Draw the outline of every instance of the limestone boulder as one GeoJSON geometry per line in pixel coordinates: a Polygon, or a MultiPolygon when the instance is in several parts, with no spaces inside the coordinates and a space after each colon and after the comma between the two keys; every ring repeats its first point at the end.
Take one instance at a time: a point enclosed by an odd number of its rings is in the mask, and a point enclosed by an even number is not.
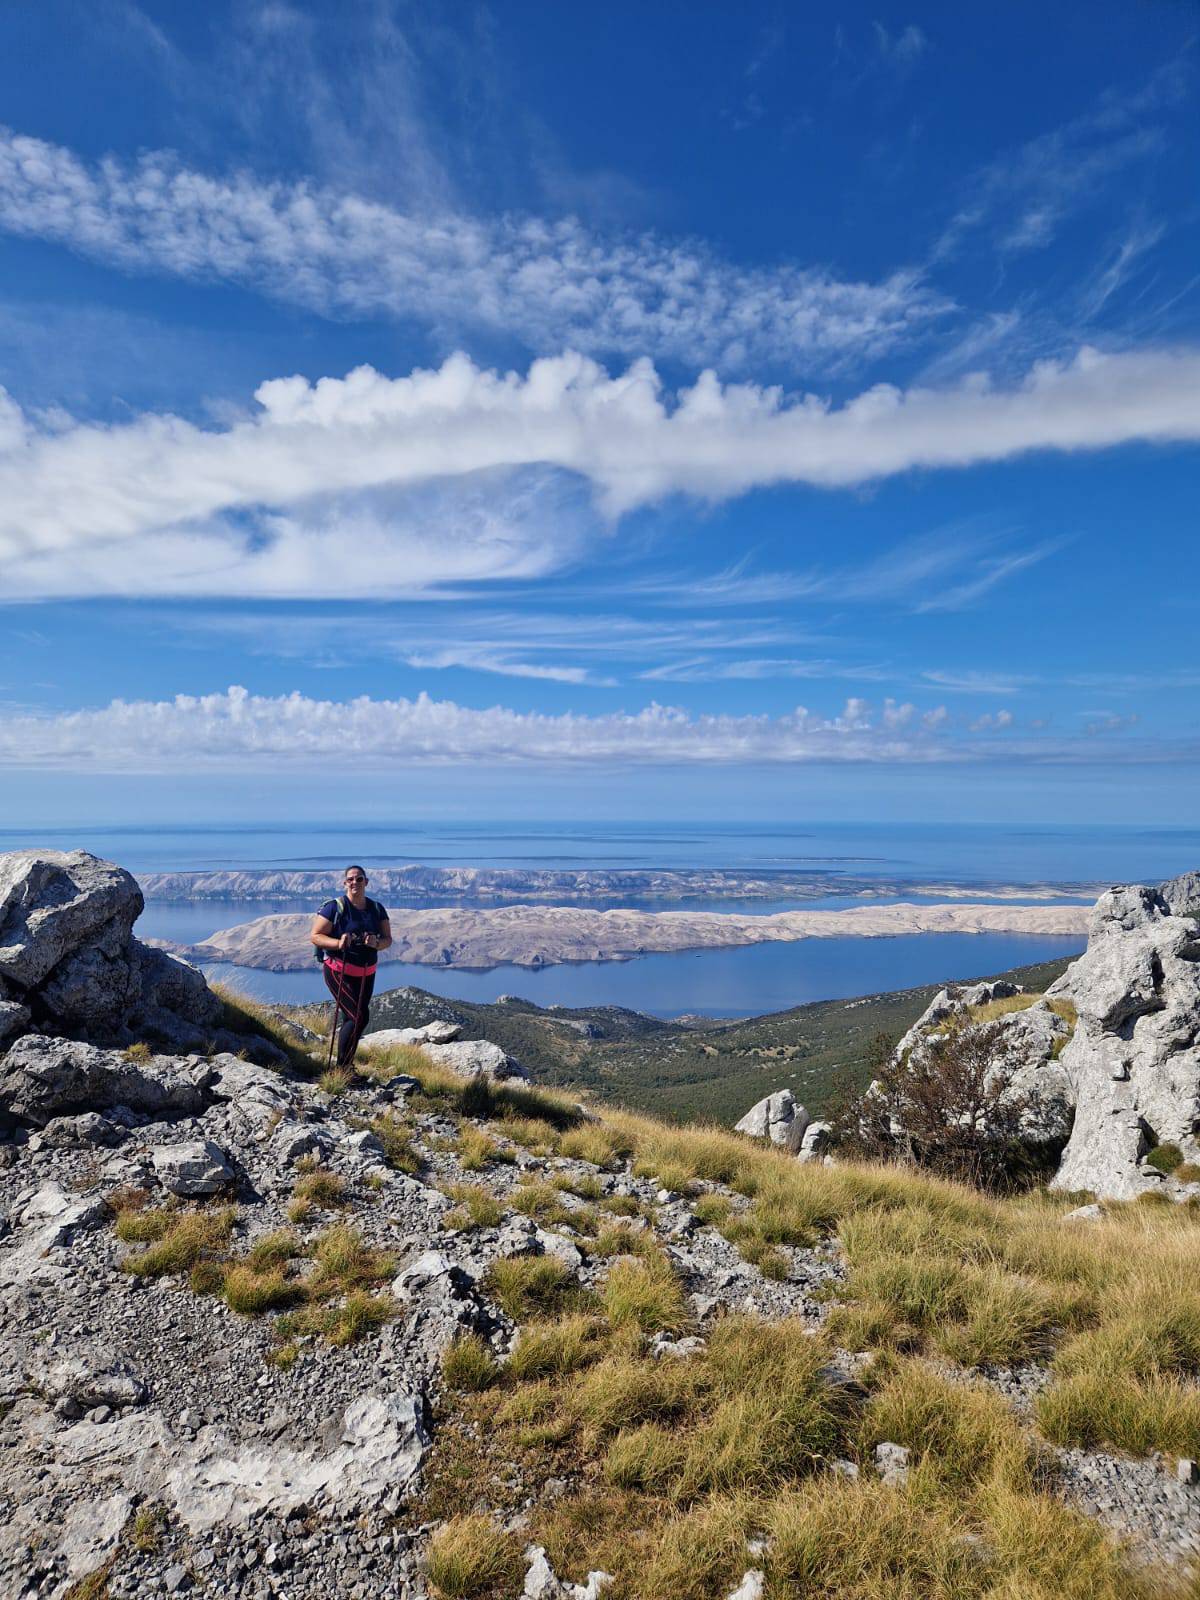
{"type": "Polygon", "coordinates": [[[754,1105],[735,1125],[735,1129],[752,1137],[765,1139],[795,1155],[800,1151],[805,1133],[811,1120],[807,1111],[795,1098],[790,1089],[782,1089],[765,1097],[754,1105]]]}
{"type": "Polygon", "coordinates": [[[1200,1160],[1200,874],[1192,873],[1156,887],[1124,886],[1112,889],[1099,899],[1090,920],[1088,947],[1054,988],[1070,995],[1079,1017],[1075,1032],[1060,1058],[1077,1102],[1074,1124],[1053,1186],[1068,1190],[1089,1190],[1103,1198],[1126,1199],[1165,1183],[1164,1175],[1144,1159],[1157,1145],[1175,1144],[1188,1162],[1200,1160]]]}
{"type": "Polygon", "coordinates": [[[225,1152],[212,1140],[205,1139],[155,1147],[150,1151],[152,1165],[159,1181],[170,1193],[187,1198],[200,1198],[214,1194],[234,1180],[235,1171],[225,1152]]]}
{"type": "Polygon", "coordinates": [[[156,1057],[132,1061],[125,1053],[76,1041],[31,1034],[19,1039],[0,1060],[0,1112],[19,1122],[42,1127],[55,1118],[123,1106],[159,1119],[200,1114],[209,1101],[208,1087],[213,1074],[210,1064],[197,1058],[156,1057]]]}
{"type": "Polygon", "coordinates": [[[419,1027],[390,1028],[381,1029],[365,1034],[361,1043],[374,1047],[385,1048],[400,1046],[423,1046],[427,1044],[446,1044],[458,1039],[462,1031],[461,1024],[440,1020],[435,1020],[419,1027]]]}
{"type": "Polygon", "coordinates": [[[530,1075],[524,1067],[497,1045],[488,1041],[454,1041],[456,1042],[422,1044],[420,1048],[427,1057],[435,1063],[463,1076],[485,1078],[493,1082],[515,1081],[529,1081],[530,1075]]]}
{"type": "Polygon", "coordinates": [[[143,906],[142,894],[133,876],[121,868],[84,852],[20,851],[0,855],[0,978],[24,991],[43,983],[60,963],[84,946],[107,942],[111,933],[128,935],[143,906]]]}

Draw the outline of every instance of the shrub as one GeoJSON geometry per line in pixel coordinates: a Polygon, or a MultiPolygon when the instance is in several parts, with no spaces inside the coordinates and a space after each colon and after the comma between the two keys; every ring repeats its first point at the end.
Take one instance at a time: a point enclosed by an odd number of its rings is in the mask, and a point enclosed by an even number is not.
{"type": "Polygon", "coordinates": [[[338,1066],[328,1069],[321,1073],[317,1081],[321,1091],[331,1098],[335,1098],[344,1093],[350,1088],[353,1082],[353,1074],[350,1069],[338,1066]]]}
{"type": "Polygon", "coordinates": [[[1144,1158],[1146,1163],[1165,1175],[1173,1174],[1184,1163],[1183,1151],[1175,1143],[1162,1143],[1153,1148],[1144,1158]]]}
{"type": "MultiPolygon", "coordinates": [[[[999,1192],[1031,1184],[1039,1175],[1037,1156],[1025,1131],[1032,1108],[1031,1098],[1013,1090],[1011,1072],[998,1049],[1005,1030],[999,1022],[951,1026],[943,1033],[929,1036],[922,1047],[897,1058],[876,1043],[873,1084],[854,1103],[839,1111],[834,1138],[847,1154],[868,1159],[905,1159],[975,1186],[999,1192]]],[[[1041,1116],[1051,1111],[1045,1100],[1041,1116]]]]}

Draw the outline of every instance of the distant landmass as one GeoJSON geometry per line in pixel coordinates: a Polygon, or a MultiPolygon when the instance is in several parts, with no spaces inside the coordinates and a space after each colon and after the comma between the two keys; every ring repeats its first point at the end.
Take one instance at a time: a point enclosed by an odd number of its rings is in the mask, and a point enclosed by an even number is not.
{"type": "MultiPolygon", "coordinates": [[[[587,1092],[599,1099],[676,1121],[713,1120],[732,1125],[761,1095],[789,1086],[812,1114],[820,1116],[841,1080],[863,1088],[869,1079],[871,1042],[881,1033],[894,1043],[916,1021],[942,985],[935,982],[918,988],[809,1003],[780,1012],[740,1019],[680,1018],[668,1021],[620,1006],[544,1007],[514,996],[490,1004],[449,999],[412,986],[377,995],[371,1013],[371,1029],[422,1025],[437,1018],[461,1024],[465,1038],[492,1040],[527,1066],[538,1081],[587,1092]]],[[[1040,993],[1065,970],[1074,955],[996,975],[1040,993]]]]}
{"type": "MultiPolygon", "coordinates": [[[[1087,929],[1088,905],[901,904],[756,914],[703,911],[600,910],[576,906],[511,905],[485,908],[466,906],[391,910],[394,945],[380,957],[383,962],[405,962],[450,969],[486,970],[503,964],[537,968],[565,962],[623,961],[646,954],[840,937],[881,938],[919,933],[962,934],[1009,933],[1081,937],[1087,929]]],[[[312,915],[306,912],[269,915],[220,931],[193,945],[167,945],[194,961],[227,963],[279,972],[303,970],[314,960],[308,938],[312,915]]]]}
{"type": "MultiPolygon", "coordinates": [[[[686,900],[690,899],[779,900],[822,898],[834,894],[874,898],[913,895],[951,900],[975,897],[1008,900],[1045,900],[1070,895],[1093,901],[1100,886],[1086,883],[1017,885],[1001,883],[964,886],[940,879],[924,883],[847,874],[829,869],[798,870],[662,869],[429,867],[413,864],[370,870],[372,893],[379,898],[399,897],[406,902],[582,902],[593,903],[623,899],[686,900]]],[[[146,899],[165,901],[295,899],[313,907],[340,887],[340,873],[323,870],[261,869],[226,869],[207,871],[146,872],[137,877],[146,899]]]]}

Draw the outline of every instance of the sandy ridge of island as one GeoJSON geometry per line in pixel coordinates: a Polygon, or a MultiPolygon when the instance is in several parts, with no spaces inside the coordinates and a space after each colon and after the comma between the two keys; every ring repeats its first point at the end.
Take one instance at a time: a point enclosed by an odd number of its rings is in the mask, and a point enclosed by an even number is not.
{"type": "MultiPolygon", "coordinates": [[[[504,964],[536,968],[559,963],[627,960],[641,955],[846,936],[876,938],[922,933],[980,934],[1010,933],[1083,937],[1091,908],[1087,905],[1026,906],[953,904],[904,904],[758,914],[687,911],[648,912],[636,910],[530,905],[396,909],[390,913],[394,944],[380,959],[447,968],[483,970],[504,964]]],[[[313,962],[309,913],[267,915],[214,934],[193,946],[167,945],[194,961],[227,963],[276,971],[301,971],[313,962]]]]}

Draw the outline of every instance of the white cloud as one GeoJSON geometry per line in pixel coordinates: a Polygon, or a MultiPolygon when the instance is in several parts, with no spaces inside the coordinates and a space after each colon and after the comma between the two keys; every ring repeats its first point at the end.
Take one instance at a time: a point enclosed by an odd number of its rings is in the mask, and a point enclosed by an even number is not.
{"type": "Polygon", "coordinates": [[[612,686],[615,682],[613,678],[595,676],[588,668],[557,663],[538,663],[519,660],[510,656],[493,654],[481,649],[452,646],[425,652],[400,652],[400,658],[412,667],[423,670],[463,669],[516,678],[558,682],[575,685],[612,686]]]}
{"type": "Polygon", "coordinates": [[[1014,736],[1008,711],[983,719],[975,738],[955,734],[943,706],[925,712],[887,699],[879,711],[860,698],[849,699],[840,715],[824,716],[801,707],[780,716],[697,714],[654,703],[640,710],[597,714],[520,712],[504,706],[474,708],[422,694],[413,699],[320,700],[298,693],[260,697],[235,686],[226,692],[156,701],[114,701],[106,707],[53,713],[0,710],[0,767],[126,773],[308,769],[353,752],[357,769],[400,773],[417,766],[543,767],[597,764],[610,768],[645,765],[859,763],[925,764],[1022,760],[1036,763],[1196,761],[1200,755],[1196,742],[1129,741],[1130,720],[1099,714],[1079,738],[1014,736]],[[1106,743],[1108,732],[1123,736],[1106,743]]]}
{"type": "Polygon", "coordinates": [[[1013,726],[1014,718],[1012,712],[1006,709],[1002,709],[994,713],[986,713],[977,718],[969,724],[970,730],[976,733],[994,730],[999,731],[1013,726]]]}
{"type": "MultiPolygon", "coordinates": [[[[0,390],[0,551],[10,598],[77,593],[308,595],[407,593],[441,582],[542,575],[560,566],[585,535],[582,527],[537,514],[540,497],[551,491],[570,505],[571,481],[587,480],[603,512],[612,517],[677,492],[719,501],[761,486],[795,483],[844,488],[909,470],[1002,461],[1033,450],[1094,450],[1126,443],[1200,440],[1200,350],[1181,347],[1104,355],[1086,348],[1069,364],[1039,363],[1017,387],[994,389],[980,378],[946,390],[876,386],[841,407],[749,384],[723,386],[710,371],[669,401],[652,364],[640,360],[616,378],[577,353],[533,362],[526,377],[482,370],[460,353],[439,368],[392,380],[365,366],[340,379],[282,378],[259,386],[255,413],[213,430],[161,413],[116,426],[27,417],[0,390]]],[[[1037,552],[1007,558],[951,594],[927,598],[930,610],[966,603],[1037,552]]]]}
{"type": "Polygon", "coordinates": [[[882,58],[899,71],[907,71],[923,56],[929,47],[928,38],[920,27],[914,24],[908,24],[892,35],[882,23],[875,21],[873,25],[877,50],[882,58]]]}
{"type": "Polygon", "coordinates": [[[186,169],[170,153],[152,153],[131,164],[112,157],[90,165],[65,148],[0,128],[0,229],[48,240],[124,270],[236,283],[332,317],[387,315],[445,331],[471,327],[500,331],[540,350],[569,346],[626,357],[648,352],[694,366],[711,362],[729,370],[759,359],[813,370],[883,354],[952,308],[913,272],[902,271],[877,284],[841,281],[826,272],[789,267],[747,268],[724,262],[700,242],[594,232],[577,219],[511,215],[490,219],[452,212],[418,213],[306,183],[265,183],[246,173],[220,179],[186,169]]]}
{"type": "Polygon", "coordinates": [[[782,679],[881,681],[892,675],[878,665],[843,663],[831,659],[753,658],[718,662],[704,656],[645,670],[638,675],[644,681],[669,682],[752,681],[782,679]]]}
{"type": "Polygon", "coordinates": [[[872,762],[936,762],[986,758],[988,749],[937,736],[945,718],[942,707],[920,719],[912,706],[887,701],[878,715],[862,698],[850,698],[840,716],[826,717],[800,707],[782,716],[694,714],[655,703],[639,711],[592,715],[519,712],[500,706],[478,709],[429,698],[385,700],[362,696],[348,702],[319,701],[296,692],[283,696],[257,696],[237,686],[224,692],[155,702],[114,701],[105,708],[54,713],[0,712],[0,764],[10,767],[147,772],[276,766],[281,761],[305,766],[353,751],[357,767],[398,770],[416,764],[610,764],[872,762]]]}
{"type": "Polygon", "coordinates": [[[1070,217],[1087,208],[1103,204],[1111,177],[1159,152],[1167,143],[1163,127],[1146,122],[1147,115],[1165,112],[1182,97],[1184,78],[1180,63],[1172,63],[1152,76],[1139,92],[1123,96],[1108,91],[1091,110],[1010,151],[972,175],[966,187],[968,197],[945,230],[934,251],[935,260],[956,253],[972,234],[982,233],[1002,252],[1017,254],[1039,249],[1050,243],[1070,217]]]}
{"type": "Polygon", "coordinates": [[[995,672],[971,669],[940,670],[932,669],[921,673],[921,679],[940,688],[956,692],[1009,695],[1017,693],[1020,688],[1039,681],[1027,675],[995,672]]]}

